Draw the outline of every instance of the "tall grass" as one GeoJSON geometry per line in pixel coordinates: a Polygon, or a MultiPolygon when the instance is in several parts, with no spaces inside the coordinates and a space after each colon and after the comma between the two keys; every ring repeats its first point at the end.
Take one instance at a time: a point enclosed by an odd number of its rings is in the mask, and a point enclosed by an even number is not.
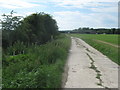
{"type": "Polygon", "coordinates": [[[120,56],[118,54],[118,48],[114,47],[110,45],[99,42],[96,42],[92,39],[100,40],[108,42],[115,44],[118,44],[118,35],[102,35],[88,34],[73,34],[71,35],[82,39],[93,47],[95,48],[101,52],[105,55],[109,57],[111,60],[120,65],[120,63],[118,59],[120,58],[120,56]]]}
{"type": "Polygon", "coordinates": [[[61,86],[62,74],[65,62],[66,62],[67,54],[68,54],[68,50],[70,46],[70,38],[64,35],[60,35],[56,40],[52,41],[40,46],[36,45],[32,45],[26,48],[24,54],[20,54],[13,56],[9,55],[4,55],[3,58],[3,88],[60,88],[61,86]]]}

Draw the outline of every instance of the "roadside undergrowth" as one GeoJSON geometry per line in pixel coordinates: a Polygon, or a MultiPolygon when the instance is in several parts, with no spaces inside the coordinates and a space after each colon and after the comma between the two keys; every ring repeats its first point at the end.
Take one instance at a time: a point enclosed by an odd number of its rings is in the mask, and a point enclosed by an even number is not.
{"type": "MultiPolygon", "coordinates": [[[[25,52],[24,54],[20,54],[13,56],[11,56],[9,50],[7,53],[9,54],[4,54],[3,57],[3,73],[2,77],[3,79],[3,83],[2,87],[5,88],[60,88],[61,86],[62,75],[68,54],[69,49],[70,45],[70,37],[67,36],[63,34],[55,38],[58,38],[54,40],[42,45],[32,45],[28,47],[25,48],[25,52]]],[[[10,46],[9,49],[11,48],[10,46]]],[[[14,48],[13,46],[12,48],[14,48]]]]}

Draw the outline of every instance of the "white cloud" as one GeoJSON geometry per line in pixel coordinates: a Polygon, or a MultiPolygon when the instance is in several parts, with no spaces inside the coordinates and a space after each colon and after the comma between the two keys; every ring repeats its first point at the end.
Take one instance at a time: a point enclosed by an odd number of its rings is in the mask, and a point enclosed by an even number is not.
{"type": "Polygon", "coordinates": [[[92,11],[97,12],[109,13],[114,12],[112,13],[117,12],[118,12],[118,7],[117,6],[115,7],[108,7],[104,8],[104,7],[95,8],[91,8],[92,11]]]}
{"type": "Polygon", "coordinates": [[[24,0],[0,0],[0,7],[9,8],[9,9],[22,8],[29,8],[37,6],[41,6],[40,5],[31,3],[24,0]]]}
{"type": "MultiPolygon", "coordinates": [[[[43,10],[44,12],[50,12],[51,15],[53,13],[53,15],[57,21],[60,28],[61,29],[73,29],[78,28],[82,26],[97,27],[112,27],[117,26],[117,17],[113,16],[117,14],[117,2],[120,0],[0,0],[0,7],[3,7],[11,9],[20,8],[24,9],[25,8],[32,8],[32,10],[21,12],[24,16],[28,15],[32,13],[34,13],[39,10],[42,8],[46,7],[44,10],[43,10]],[[50,4],[48,3],[52,4],[51,3],[56,6],[56,8],[64,7],[64,9],[62,8],[63,11],[55,11],[54,13],[52,10],[45,10],[49,7],[52,7],[48,5],[50,4]],[[90,10],[88,11],[90,12],[84,11],[73,11],[73,9],[73,8],[77,10],[86,9],[90,10]],[[72,11],[67,11],[65,10],[69,10],[67,9],[72,10],[72,11]],[[36,11],[35,12],[31,12],[34,11],[36,11]],[[36,7],[38,8],[33,8],[36,7]],[[112,22],[114,23],[111,23],[112,22]]],[[[18,11],[17,11],[18,13],[20,12],[18,11]]]]}
{"type": "Polygon", "coordinates": [[[113,15],[98,13],[100,14],[96,13],[90,14],[81,13],[78,11],[73,11],[75,12],[69,11],[65,11],[61,12],[55,12],[54,15],[56,20],[57,20],[59,28],[62,30],[71,29],[69,30],[74,29],[81,27],[117,27],[117,17],[111,16],[113,15]],[[110,19],[113,23],[109,22],[110,19]],[[109,21],[108,22],[108,23],[105,22],[109,21]]]}
{"type": "Polygon", "coordinates": [[[85,9],[92,10],[88,13],[84,13],[88,11],[83,12],[85,11],[79,12],[81,11],[69,11],[55,12],[54,14],[55,18],[58,22],[58,24],[61,30],[62,29],[74,29],[82,26],[82,27],[86,26],[84,27],[117,27],[118,22],[117,24],[118,18],[117,19],[118,5],[118,1],[120,0],[52,0],[56,5],[57,6],[63,7],[71,9],[74,8],[74,9],[77,8],[77,10],[81,8],[81,9],[85,9]]]}
{"type": "MultiPolygon", "coordinates": [[[[90,7],[94,6],[92,7],[99,6],[103,6],[105,5],[101,3],[101,2],[105,3],[103,2],[109,2],[114,3],[114,2],[118,3],[119,0],[51,0],[50,2],[56,3],[56,5],[63,7],[69,7],[69,8],[71,7],[76,8],[74,7],[78,8],[81,8],[85,6],[92,6],[90,7]]],[[[109,6],[107,4],[104,6],[109,6]]]]}

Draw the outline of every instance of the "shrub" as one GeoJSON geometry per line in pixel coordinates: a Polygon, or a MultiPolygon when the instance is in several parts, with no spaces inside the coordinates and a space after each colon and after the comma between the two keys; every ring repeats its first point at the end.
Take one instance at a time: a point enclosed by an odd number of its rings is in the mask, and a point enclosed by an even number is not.
{"type": "Polygon", "coordinates": [[[66,58],[67,58],[67,54],[70,44],[70,38],[66,36],[62,36],[61,38],[57,37],[57,39],[47,43],[43,45],[30,45],[30,46],[26,48],[26,54],[20,54],[12,56],[8,54],[4,56],[3,79],[3,88],[60,88],[61,86],[61,82],[62,74],[66,58]]]}

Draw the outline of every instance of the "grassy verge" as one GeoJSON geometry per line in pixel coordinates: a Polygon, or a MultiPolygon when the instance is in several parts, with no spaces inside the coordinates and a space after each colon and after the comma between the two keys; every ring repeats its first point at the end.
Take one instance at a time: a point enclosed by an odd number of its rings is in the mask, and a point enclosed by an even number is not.
{"type": "Polygon", "coordinates": [[[13,56],[9,55],[3,55],[3,88],[60,88],[61,86],[62,74],[66,58],[67,58],[68,50],[70,46],[70,38],[64,35],[60,35],[57,39],[51,42],[49,42],[46,44],[40,46],[36,45],[32,45],[26,48],[24,54],[20,54],[13,56]]]}
{"type": "Polygon", "coordinates": [[[115,35],[109,35],[111,36],[107,35],[102,35],[88,34],[73,34],[71,35],[82,39],[93,47],[100,51],[101,52],[105,55],[109,57],[111,60],[120,65],[120,63],[118,59],[120,58],[120,56],[118,54],[118,48],[111,46],[112,45],[104,44],[99,42],[95,42],[93,39],[105,41],[113,43],[112,42],[115,44],[118,44],[118,38],[117,37],[119,36],[115,35]]]}
{"type": "MultiPolygon", "coordinates": [[[[108,34],[75,34],[75,36],[85,39],[94,39],[103,41],[113,44],[118,45],[118,35],[108,34]]],[[[73,33],[72,35],[74,35],[73,33]]]]}

